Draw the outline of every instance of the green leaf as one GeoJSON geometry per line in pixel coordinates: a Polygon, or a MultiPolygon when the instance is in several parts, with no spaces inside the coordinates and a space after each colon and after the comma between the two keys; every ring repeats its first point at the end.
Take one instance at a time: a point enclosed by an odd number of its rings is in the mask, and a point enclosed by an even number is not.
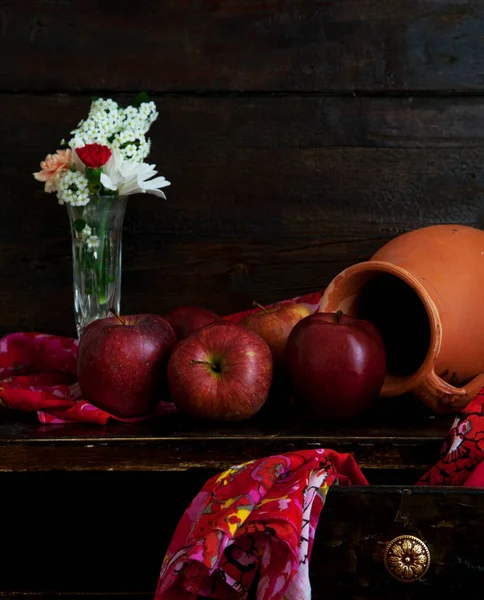
{"type": "Polygon", "coordinates": [[[88,187],[90,194],[97,194],[101,191],[103,187],[100,180],[102,171],[103,168],[95,169],[88,167],[86,170],[86,175],[88,182],[88,187]]]}
{"type": "Polygon", "coordinates": [[[91,167],[87,167],[86,170],[86,174],[88,181],[93,181],[100,180],[101,175],[102,171],[102,167],[96,169],[91,167]]]}
{"type": "Polygon", "coordinates": [[[86,225],[86,221],[85,221],[82,219],[76,219],[73,223],[74,227],[77,232],[82,232],[84,229],[86,225]]]}
{"type": "Polygon", "coordinates": [[[137,95],[131,104],[131,105],[137,108],[139,108],[140,107],[142,103],[149,102],[149,97],[147,93],[145,92],[141,92],[138,96],[137,95]]]}

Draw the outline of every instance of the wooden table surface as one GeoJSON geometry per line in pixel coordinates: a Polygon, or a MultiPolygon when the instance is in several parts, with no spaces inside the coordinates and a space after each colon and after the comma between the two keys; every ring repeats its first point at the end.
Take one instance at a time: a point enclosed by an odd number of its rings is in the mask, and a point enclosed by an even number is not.
{"type": "Polygon", "coordinates": [[[342,452],[352,452],[362,469],[424,469],[435,462],[452,421],[452,417],[438,417],[425,413],[415,400],[402,398],[382,400],[374,412],[354,423],[321,423],[290,410],[283,412],[271,408],[247,422],[234,424],[220,424],[196,421],[181,415],[172,415],[135,424],[128,424],[111,421],[105,426],[82,424],[44,425],[25,415],[4,415],[0,427],[0,472],[48,471],[52,470],[73,471],[181,471],[193,468],[222,469],[239,461],[305,448],[326,447],[342,452]]]}

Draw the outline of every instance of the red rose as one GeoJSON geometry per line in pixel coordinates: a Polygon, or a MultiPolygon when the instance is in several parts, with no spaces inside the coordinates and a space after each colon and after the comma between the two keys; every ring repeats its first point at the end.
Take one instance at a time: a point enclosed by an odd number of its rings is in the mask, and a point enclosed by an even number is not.
{"type": "Polygon", "coordinates": [[[86,166],[94,169],[98,169],[107,163],[112,154],[112,153],[109,147],[95,143],[92,143],[76,149],[77,154],[81,160],[86,166]]]}

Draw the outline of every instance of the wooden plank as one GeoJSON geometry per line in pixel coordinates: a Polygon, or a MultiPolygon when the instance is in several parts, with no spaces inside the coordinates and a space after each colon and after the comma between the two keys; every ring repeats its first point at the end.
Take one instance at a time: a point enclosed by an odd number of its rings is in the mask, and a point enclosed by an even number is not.
{"type": "MultiPolygon", "coordinates": [[[[446,222],[480,225],[482,221],[484,136],[482,101],[476,98],[435,100],[282,98],[210,98],[188,99],[165,98],[159,102],[161,115],[153,131],[152,160],[172,183],[165,202],[151,196],[130,199],[124,224],[123,312],[164,312],[180,304],[202,304],[224,315],[249,307],[254,299],[267,303],[323,288],[342,268],[366,259],[396,234],[427,224],[446,222]]],[[[5,284],[0,288],[0,336],[15,330],[36,330],[74,336],[72,301],[70,244],[66,211],[30,176],[46,153],[55,151],[60,140],[88,110],[89,97],[4,95],[0,99],[0,112],[10,117],[1,121],[0,175],[4,188],[4,217],[0,223],[0,277],[5,284]]]]}
{"type": "MultiPolygon", "coordinates": [[[[289,440],[280,439],[268,440],[206,440],[202,442],[195,440],[169,441],[147,444],[113,444],[107,445],[88,443],[65,445],[61,448],[47,445],[39,446],[20,445],[0,446],[0,472],[85,471],[125,471],[129,472],[166,471],[182,472],[201,467],[221,471],[244,460],[260,459],[268,455],[285,453],[298,449],[331,448],[338,452],[352,454],[362,469],[381,471],[386,477],[393,470],[409,470],[414,481],[434,464],[443,443],[442,439],[420,441],[411,439],[394,442],[379,439],[351,440],[346,436],[338,437],[320,435],[311,439],[294,437],[289,440]]],[[[409,477],[399,473],[400,481],[408,482],[409,477]]]]}
{"type": "Polygon", "coordinates": [[[6,415],[9,419],[0,424],[0,473],[25,472],[156,472],[162,471],[181,472],[193,469],[223,470],[241,461],[241,456],[246,460],[303,449],[328,448],[341,452],[353,454],[359,465],[379,481],[393,471],[400,481],[414,481],[436,462],[445,437],[450,429],[452,417],[436,417],[428,413],[416,398],[403,397],[392,399],[380,399],[372,413],[354,422],[337,423],[315,422],[297,408],[286,411],[275,403],[268,403],[260,413],[248,422],[229,424],[221,424],[194,420],[182,415],[174,415],[137,424],[127,424],[112,422],[105,426],[78,424],[44,426],[19,415],[6,415]]]}
{"type": "Polygon", "coordinates": [[[364,90],[483,90],[483,67],[481,36],[484,22],[484,3],[480,0],[394,0],[378,3],[371,0],[341,0],[337,3],[324,0],[242,0],[176,0],[172,2],[153,2],[141,9],[136,3],[123,2],[114,13],[110,4],[87,0],[82,3],[17,0],[3,5],[0,15],[0,55],[10,57],[1,66],[0,89],[28,91],[51,90],[59,91],[98,90],[214,91],[227,90],[238,92],[249,90],[277,91],[364,90]]]}
{"type": "MultiPolygon", "coordinates": [[[[231,149],[275,150],[349,146],[376,148],[452,148],[481,146],[484,138],[484,99],[478,96],[454,97],[392,97],[327,97],[299,94],[288,95],[204,96],[177,96],[154,93],[151,97],[160,112],[148,135],[152,138],[152,154],[164,164],[173,153],[177,159],[184,149],[202,159],[209,148],[222,149],[227,153],[231,149]]],[[[5,93],[0,95],[0,112],[10,118],[0,120],[0,132],[8,150],[1,148],[8,165],[15,165],[17,151],[33,157],[35,168],[47,151],[55,151],[62,138],[69,139],[69,133],[81,119],[86,117],[90,106],[91,94],[25,94],[5,93]]],[[[122,106],[128,105],[135,95],[102,92],[99,96],[114,99],[122,106]]]]}
{"type": "Polygon", "coordinates": [[[107,471],[132,472],[157,472],[161,471],[188,472],[203,463],[204,468],[220,472],[245,460],[256,460],[268,455],[285,453],[291,451],[330,447],[339,453],[351,453],[362,468],[377,477],[380,471],[383,479],[394,474],[393,479],[400,483],[413,483],[433,465],[442,445],[442,440],[419,441],[407,440],[395,443],[370,438],[363,443],[352,441],[345,437],[339,438],[321,436],[312,440],[294,438],[289,440],[224,442],[206,441],[202,443],[182,441],[145,445],[111,445],[105,448],[98,444],[82,444],[62,447],[40,446],[35,447],[23,445],[0,447],[0,473],[21,472],[70,471],[103,472],[107,471]]]}

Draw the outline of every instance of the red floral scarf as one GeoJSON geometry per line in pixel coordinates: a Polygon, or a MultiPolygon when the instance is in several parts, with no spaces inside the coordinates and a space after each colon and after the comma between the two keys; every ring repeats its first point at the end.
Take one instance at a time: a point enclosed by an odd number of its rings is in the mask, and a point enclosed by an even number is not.
{"type": "Polygon", "coordinates": [[[369,485],[351,455],[318,449],[273,456],[237,465],[210,479],[194,499],[178,524],[163,562],[154,600],[197,600],[198,596],[222,599],[246,598],[250,587],[257,581],[257,600],[310,600],[309,564],[317,523],[330,485],[369,485]]]}

